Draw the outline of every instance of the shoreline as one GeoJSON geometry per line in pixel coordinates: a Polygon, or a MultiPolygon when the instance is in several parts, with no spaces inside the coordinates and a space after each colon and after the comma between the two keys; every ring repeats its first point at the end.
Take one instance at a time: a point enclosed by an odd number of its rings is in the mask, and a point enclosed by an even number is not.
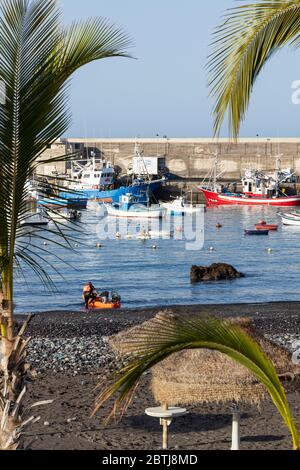
{"type": "Polygon", "coordinates": [[[299,307],[299,313],[300,311],[300,301],[286,301],[274,301],[246,303],[226,303],[214,304],[216,303],[208,304],[178,304],[155,306],[143,306],[131,308],[122,308],[118,310],[97,310],[85,311],[84,309],[78,310],[62,309],[64,310],[50,310],[33,312],[17,313],[14,316],[20,320],[32,313],[34,316],[48,315],[83,314],[96,314],[100,315],[108,312],[111,314],[131,313],[143,311],[144,312],[149,312],[165,310],[175,310],[189,309],[187,310],[203,309],[216,310],[222,307],[234,309],[238,307],[265,307],[269,306],[278,307],[284,307],[288,305],[292,307],[299,307]]]}

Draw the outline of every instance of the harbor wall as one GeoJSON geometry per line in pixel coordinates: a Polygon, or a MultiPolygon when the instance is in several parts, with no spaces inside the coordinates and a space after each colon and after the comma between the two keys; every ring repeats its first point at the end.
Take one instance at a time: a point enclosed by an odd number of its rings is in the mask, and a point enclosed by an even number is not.
{"type": "MultiPolygon", "coordinates": [[[[163,156],[167,167],[171,173],[187,180],[196,179],[200,180],[207,176],[213,165],[214,155],[217,151],[219,156],[221,177],[225,180],[234,180],[239,179],[247,169],[254,169],[273,172],[276,162],[276,155],[281,154],[281,168],[292,168],[300,177],[300,139],[242,139],[237,143],[230,143],[228,139],[213,140],[209,139],[139,139],[138,143],[146,156],[163,156]]],[[[77,151],[89,156],[93,151],[102,156],[119,168],[122,173],[126,173],[134,155],[136,139],[91,139],[69,138],[55,143],[41,156],[44,160],[77,151]]],[[[39,167],[38,173],[42,175],[49,175],[55,172],[61,174],[66,172],[66,163],[50,163],[39,167]]]]}
{"type": "Polygon", "coordinates": [[[125,173],[132,162],[136,141],[140,145],[146,156],[165,156],[166,165],[170,172],[180,177],[190,179],[203,179],[212,168],[214,153],[218,152],[223,179],[228,180],[240,178],[246,169],[255,169],[267,171],[273,171],[276,163],[276,155],[281,154],[281,168],[292,168],[300,177],[300,139],[270,139],[264,138],[242,139],[237,143],[230,143],[228,139],[213,140],[209,139],[171,139],[167,138],[148,139],[93,139],[68,138],[61,141],[66,147],[66,152],[79,151],[85,148],[89,151],[96,150],[102,154],[105,158],[120,168],[125,173]]]}

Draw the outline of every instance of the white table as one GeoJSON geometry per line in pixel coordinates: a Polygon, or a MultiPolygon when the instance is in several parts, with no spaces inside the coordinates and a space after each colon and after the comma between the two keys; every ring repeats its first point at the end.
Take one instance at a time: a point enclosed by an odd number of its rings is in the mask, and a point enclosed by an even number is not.
{"type": "Polygon", "coordinates": [[[173,419],[187,415],[188,411],[184,408],[176,407],[171,407],[161,406],[163,407],[149,408],[145,411],[146,415],[151,417],[160,419],[160,423],[163,428],[163,448],[164,450],[168,449],[168,427],[172,424],[173,419]]]}

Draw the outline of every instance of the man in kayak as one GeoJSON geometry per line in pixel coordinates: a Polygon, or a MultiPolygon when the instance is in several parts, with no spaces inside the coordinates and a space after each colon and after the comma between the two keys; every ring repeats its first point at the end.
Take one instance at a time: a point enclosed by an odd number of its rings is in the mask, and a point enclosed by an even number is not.
{"type": "Polygon", "coordinates": [[[85,306],[88,310],[90,301],[95,301],[97,297],[97,292],[95,288],[92,283],[93,282],[90,282],[84,286],[83,291],[83,295],[85,302],[85,306]]]}

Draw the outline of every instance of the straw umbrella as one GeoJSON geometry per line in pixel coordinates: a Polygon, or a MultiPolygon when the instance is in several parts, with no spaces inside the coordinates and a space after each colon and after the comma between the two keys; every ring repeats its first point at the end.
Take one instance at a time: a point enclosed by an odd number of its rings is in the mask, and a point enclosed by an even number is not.
{"type": "MultiPolygon", "coordinates": [[[[152,368],[152,377],[151,388],[155,399],[165,410],[178,406],[212,404],[233,406],[232,446],[232,450],[238,450],[240,446],[240,411],[246,407],[253,406],[259,408],[262,402],[268,399],[269,395],[266,390],[246,368],[221,353],[204,349],[196,349],[183,351],[174,354],[152,368]]],[[[255,333],[248,319],[239,318],[232,321],[244,329],[251,337],[257,341],[263,351],[273,362],[279,375],[288,378],[296,372],[299,372],[299,367],[292,364],[287,351],[255,333]]],[[[110,339],[111,346],[117,353],[123,356],[130,355],[135,349],[135,337],[140,338],[140,332],[144,330],[151,331],[151,325],[158,320],[162,321],[175,322],[177,318],[167,313],[161,313],[155,319],[115,336],[110,339]]],[[[167,426],[164,426],[164,443],[167,442],[167,426]]]]}

